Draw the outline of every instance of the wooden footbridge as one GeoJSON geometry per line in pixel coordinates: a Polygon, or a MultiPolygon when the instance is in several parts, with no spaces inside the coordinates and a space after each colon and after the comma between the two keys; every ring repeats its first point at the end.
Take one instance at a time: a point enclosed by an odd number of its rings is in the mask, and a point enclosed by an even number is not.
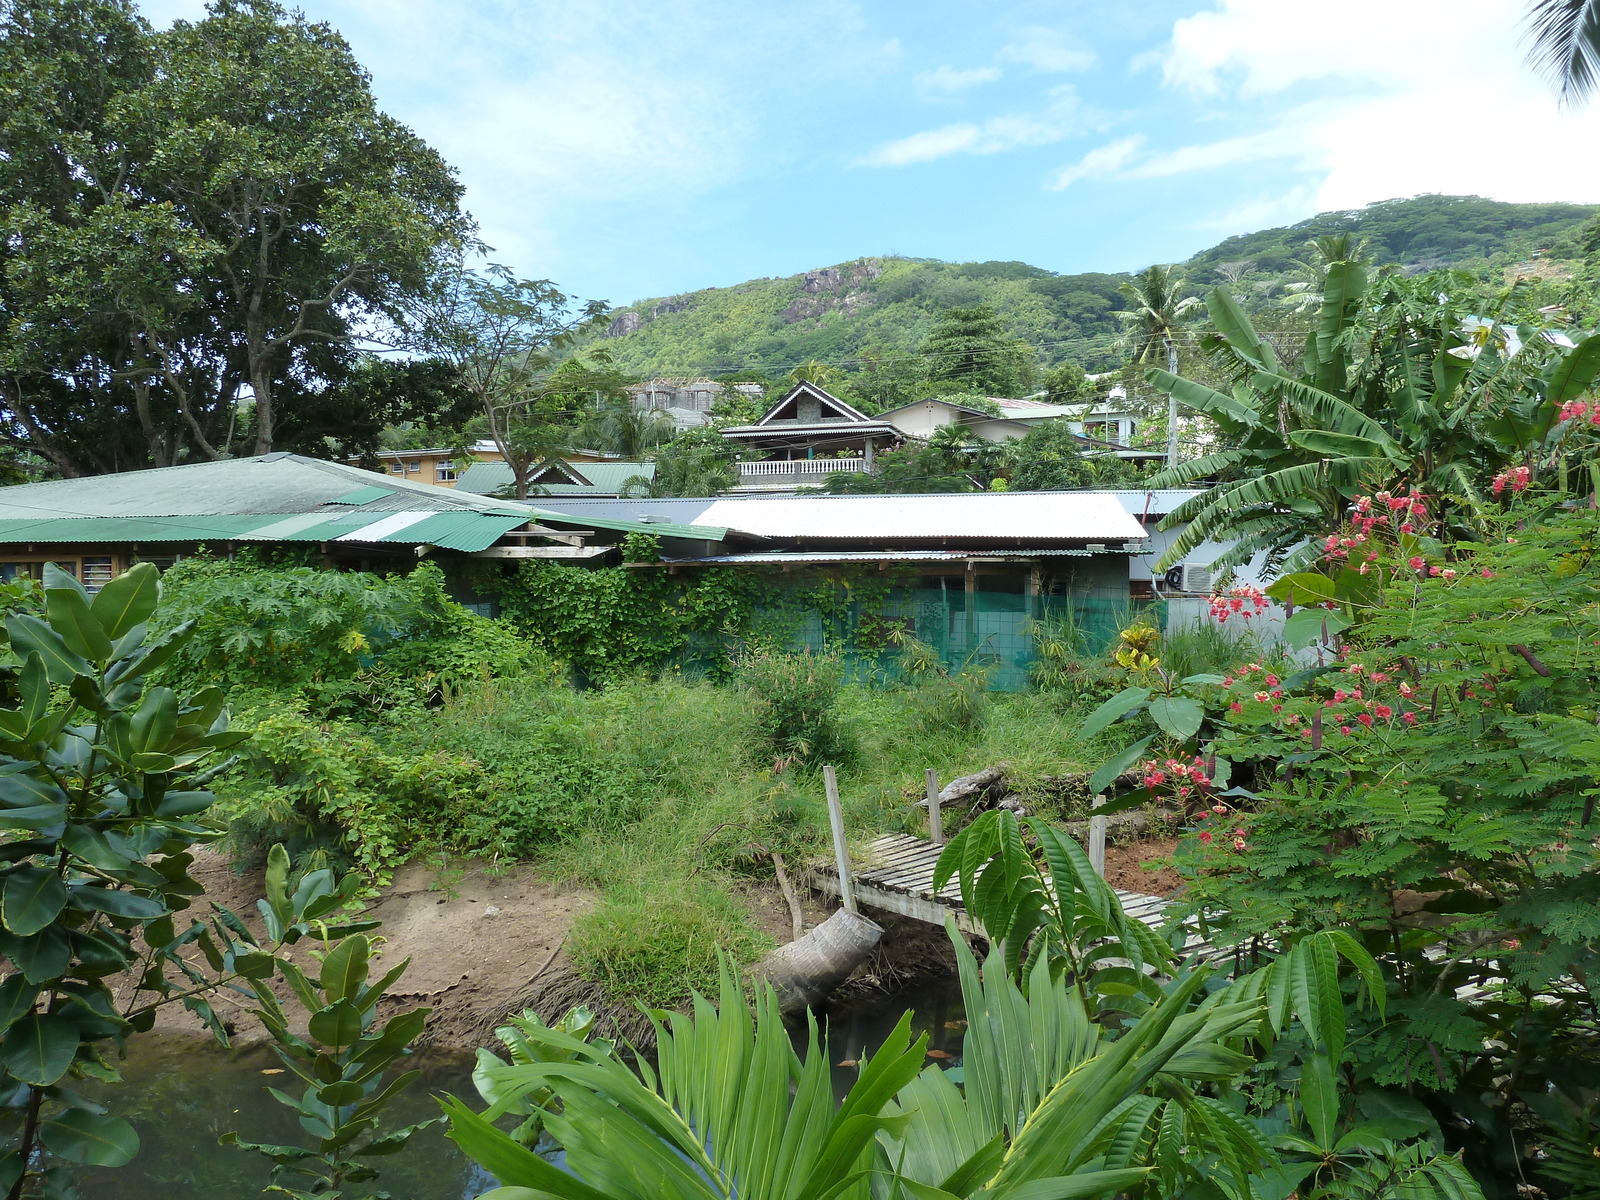
{"type": "MultiPolygon", "coordinates": [[[[902,834],[888,834],[870,842],[864,862],[846,868],[849,891],[856,903],[940,926],[951,917],[963,931],[982,936],[984,931],[962,906],[958,881],[952,879],[940,890],[933,887],[934,871],[943,846],[923,838],[902,834]]],[[[1160,897],[1116,889],[1126,914],[1159,928],[1169,902],[1160,897]]],[[[844,898],[837,864],[818,864],[806,873],[806,881],[817,890],[844,898]]]]}
{"type": "MultiPolygon", "coordinates": [[[[941,792],[935,771],[928,770],[926,801],[930,835],[927,839],[904,834],[878,836],[869,846],[865,863],[853,865],[847,849],[834,769],[827,765],[824,775],[835,854],[833,864],[816,864],[804,874],[805,881],[819,891],[839,896],[845,908],[854,911],[858,903],[942,927],[951,918],[961,930],[983,937],[983,930],[962,904],[958,881],[951,879],[942,889],[934,886],[935,869],[943,848],[941,803],[948,790],[941,792]]],[[[1164,924],[1169,901],[1159,897],[1115,888],[1126,914],[1156,928],[1164,924]]],[[[1088,853],[1094,868],[1104,874],[1105,817],[1092,816],[1088,853]]],[[[1191,945],[1204,946],[1203,940],[1191,936],[1191,945]]]]}

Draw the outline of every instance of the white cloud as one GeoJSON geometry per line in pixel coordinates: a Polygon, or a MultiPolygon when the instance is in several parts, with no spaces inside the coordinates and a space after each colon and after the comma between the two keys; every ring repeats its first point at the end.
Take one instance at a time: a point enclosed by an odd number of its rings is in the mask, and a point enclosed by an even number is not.
{"type": "Polygon", "coordinates": [[[1048,145],[1079,132],[1093,116],[1082,107],[1079,97],[1069,84],[1050,89],[1051,102],[1041,113],[1004,115],[979,122],[962,122],[920,132],[881,145],[858,160],[858,165],[881,167],[898,167],[933,161],[956,154],[992,154],[1020,148],[1048,145]]]}
{"type": "Polygon", "coordinates": [[[1058,30],[1042,26],[1034,26],[1023,30],[1020,38],[1002,49],[999,56],[1004,59],[1020,63],[1041,71],[1056,73],[1082,71],[1094,65],[1096,58],[1093,52],[1070,40],[1058,30]]]}
{"type": "Polygon", "coordinates": [[[998,81],[1002,76],[1001,69],[993,67],[956,68],[946,64],[933,70],[918,74],[914,81],[919,87],[931,91],[953,93],[986,83],[998,81]]]}
{"type": "Polygon", "coordinates": [[[1047,185],[1052,190],[1063,190],[1082,180],[1116,175],[1136,159],[1146,140],[1143,134],[1135,134],[1089,151],[1075,163],[1060,169],[1047,185]]]}
{"type": "Polygon", "coordinates": [[[1326,6],[1305,0],[1217,0],[1213,9],[1177,21],[1160,61],[1167,86],[1228,104],[1230,124],[1255,112],[1257,128],[1246,134],[1155,155],[1126,171],[1132,177],[1153,177],[1277,162],[1288,165],[1302,182],[1314,185],[1307,211],[1357,207],[1379,199],[1424,192],[1483,195],[1512,201],[1600,199],[1600,178],[1586,149],[1600,143],[1600,105],[1580,112],[1562,111],[1545,84],[1524,65],[1520,6],[1491,0],[1344,0],[1334,20],[1326,6]]]}

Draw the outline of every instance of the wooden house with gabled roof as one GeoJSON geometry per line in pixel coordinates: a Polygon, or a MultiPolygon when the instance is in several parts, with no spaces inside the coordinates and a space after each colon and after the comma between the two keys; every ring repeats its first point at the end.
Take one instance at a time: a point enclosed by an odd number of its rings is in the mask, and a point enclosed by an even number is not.
{"type": "Polygon", "coordinates": [[[871,417],[817,385],[803,381],[789,390],[755,424],[723,428],[723,437],[743,451],[746,460],[740,463],[741,489],[791,490],[797,486],[817,486],[829,471],[871,471],[875,451],[898,442],[901,432],[887,421],[871,417]]]}

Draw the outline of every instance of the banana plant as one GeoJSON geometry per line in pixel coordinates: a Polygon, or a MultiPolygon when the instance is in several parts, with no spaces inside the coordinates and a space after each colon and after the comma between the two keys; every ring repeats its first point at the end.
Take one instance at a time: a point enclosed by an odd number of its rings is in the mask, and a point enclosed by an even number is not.
{"type": "Polygon", "coordinates": [[[1470,283],[1457,278],[1408,280],[1387,276],[1370,287],[1366,267],[1356,260],[1329,264],[1316,329],[1308,339],[1300,371],[1291,372],[1225,287],[1210,292],[1206,304],[1214,328],[1206,347],[1235,381],[1228,392],[1156,368],[1145,373],[1149,383],[1187,408],[1210,417],[1222,438],[1220,449],[1154,475],[1151,487],[1182,486],[1208,477],[1222,479],[1163,518],[1161,529],[1182,529],[1154,569],[1165,570],[1209,539],[1236,543],[1215,562],[1220,567],[1238,566],[1262,551],[1276,565],[1296,547],[1337,527],[1346,504],[1358,490],[1402,490],[1409,485],[1450,500],[1445,513],[1469,532],[1491,477],[1512,461],[1523,460],[1534,470],[1556,471],[1550,444],[1563,406],[1593,387],[1600,374],[1600,334],[1576,341],[1534,325],[1468,314],[1440,288],[1463,291],[1470,283]]]}

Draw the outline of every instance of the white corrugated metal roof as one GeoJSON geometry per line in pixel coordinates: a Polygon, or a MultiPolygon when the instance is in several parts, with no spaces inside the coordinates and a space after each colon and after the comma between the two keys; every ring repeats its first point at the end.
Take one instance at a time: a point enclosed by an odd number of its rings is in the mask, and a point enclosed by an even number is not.
{"type": "Polygon", "coordinates": [[[1147,515],[1151,517],[1164,516],[1194,496],[1200,494],[1200,490],[1180,489],[1162,489],[1158,490],[1117,490],[1098,493],[1115,498],[1127,513],[1136,517],[1147,515]]]}
{"type": "Polygon", "coordinates": [[[1002,551],[891,550],[879,551],[838,551],[828,552],[762,551],[740,554],[664,559],[668,563],[778,564],[818,564],[896,561],[949,561],[962,562],[973,560],[982,562],[1024,560],[1042,557],[1092,557],[1098,552],[1085,549],[1029,549],[1012,552],[1002,551]]]}
{"type": "Polygon", "coordinates": [[[956,494],[717,498],[695,517],[695,521],[769,538],[799,538],[891,541],[910,539],[1017,539],[1033,541],[1076,540],[1106,542],[1143,539],[1145,531],[1116,498],[1105,493],[1043,492],[989,492],[956,494]]]}

